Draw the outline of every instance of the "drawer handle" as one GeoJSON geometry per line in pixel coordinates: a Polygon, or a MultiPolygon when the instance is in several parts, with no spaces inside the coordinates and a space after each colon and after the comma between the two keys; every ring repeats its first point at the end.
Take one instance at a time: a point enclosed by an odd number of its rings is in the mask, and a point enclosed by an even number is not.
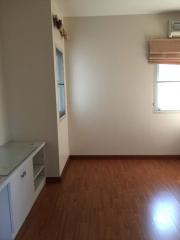
{"type": "Polygon", "coordinates": [[[26,175],[26,171],[25,171],[21,174],[21,178],[24,178],[26,175]]]}

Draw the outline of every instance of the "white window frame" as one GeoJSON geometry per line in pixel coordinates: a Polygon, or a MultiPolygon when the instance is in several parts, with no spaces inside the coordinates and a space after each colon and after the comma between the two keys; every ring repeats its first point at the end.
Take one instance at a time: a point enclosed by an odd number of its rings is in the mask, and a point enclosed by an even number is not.
{"type": "MultiPolygon", "coordinates": [[[[56,78],[56,84],[57,88],[56,86],[57,96],[57,104],[59,119],[61,120],[65,118],[63,117],[65,117],[67,113],[66,104],[67,104],[66,101],[66,92],[65,88],[66,90],[65,86],[66,82],[65,84],[65,75],[64,60],[64,54],[62,50],[57,46],[55,46],[55,59],[56,57],[56,53],[57,51],[61,53],[62,54],[63,64],[63,78],[64,94],[64,111],[62,115],[61,116],[60,108],[61,102],[60,102],[61,100],[60,91],[59,91],[61,83],[60,85],[60,83],[57,79],[57,75],[56,78]]],[[[56,70],[58,69],[57,62],[56,60],[56,70]]]]}
{"type": "MultiPolygon", "coordinates": [[[[157,83],[160,82],[158,81],[159,75],[159,65],[161,64],[156,64],[155,66],[154,77],[154,81],[153,96],[153,111],[156,113],[180,113],[180,109],[178,110],[162,110],[159,108],[158,107],[158,96],[157,83]]],[[[180,81],[170,81],[169,82],[172,82],[170,83],[175,82],[180,82],[180,81]]],[[[160,83],[164,82],[163,81],[159,81],[162,82],[160,83]]],[[[168,82],[168,81],[164,81],[165,82],[168,82]]]]}

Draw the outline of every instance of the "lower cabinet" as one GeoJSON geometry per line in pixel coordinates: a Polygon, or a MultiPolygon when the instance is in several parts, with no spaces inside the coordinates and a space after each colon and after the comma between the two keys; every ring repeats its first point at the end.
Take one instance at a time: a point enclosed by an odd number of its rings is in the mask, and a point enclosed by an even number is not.
{"type": "Polygon", "coordinates": [[[7,177],[0,176],[0,240],[13,240],[16,236],[21,227],[29,213],[35,201],[42,189],[45,183],[44,153],[45,149],[44,150],[45,143],[33,143],[36,147],[32,153],[30,142],[26,145],[22,143],[22,147],[15,143],[10,145],[9,149],[5,148],[6,152],[2,157],[7,156],[10,164],[20,158],[23,160],[16,167],[7,177]],[[24,155],[25,150],[29,147],[30,143],[30,154],[29,151],[26,159],[22,158],[24,155]],[[18,156],[14,155],[18,154],[18,156]]]}
{"type": "Polygon", "coordinates": [[[32,159],[27,159],[13,174],[10,181],[10,200],[11,204],[12,220],[12,225],[13,235],[15,236],[19,230],[28,214],[33,204],[34,200],[33,198],[34,194],[34,190],[33,171],[33,164],[32,159]]]}

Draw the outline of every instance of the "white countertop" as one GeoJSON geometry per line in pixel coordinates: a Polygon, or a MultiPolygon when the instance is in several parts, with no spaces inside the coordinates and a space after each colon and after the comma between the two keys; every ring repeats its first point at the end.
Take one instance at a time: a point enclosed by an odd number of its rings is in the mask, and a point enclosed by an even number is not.
{"type": "Polygon", "coordinates": [[[31,156],[33,157],[36,152],[39,151],[40,148],[46,144],[43,142],[8,142],[8,143],[2,146],[0,146],[0,191],[2,188],[7,182],[8,179],[12,172],[20,165],[29,157],[31,156]]]}

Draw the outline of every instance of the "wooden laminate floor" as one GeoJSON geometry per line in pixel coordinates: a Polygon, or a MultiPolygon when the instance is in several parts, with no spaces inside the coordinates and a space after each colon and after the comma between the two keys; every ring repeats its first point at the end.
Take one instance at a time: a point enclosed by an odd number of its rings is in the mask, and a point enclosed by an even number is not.
{"type": "Polygon", "coordinates": [[[180,240],[180,159],[158,160],[159,159],[149,160],[128,159],[124,160],[90,160],[86,159],[82,160],[77,159],[70,162],[67,170],[61,183],[51,184],[47,184],[41,194],[17,237],[17,240],[180,240]]]}

